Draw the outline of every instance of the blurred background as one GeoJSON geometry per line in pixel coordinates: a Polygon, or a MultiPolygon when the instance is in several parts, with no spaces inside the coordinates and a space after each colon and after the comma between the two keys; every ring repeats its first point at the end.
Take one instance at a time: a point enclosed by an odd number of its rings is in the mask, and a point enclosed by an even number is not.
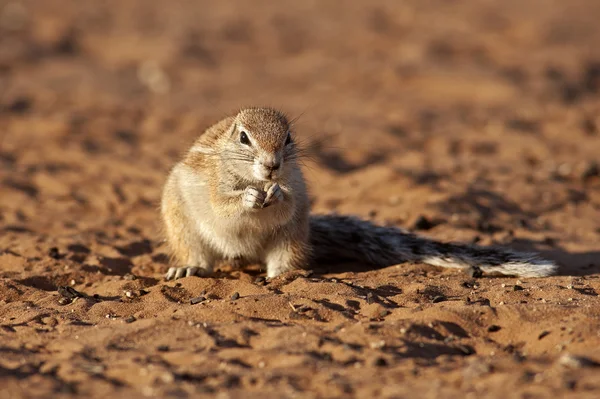
{"type": "Polygon", "coordinates": [[[427,230],[443,238],[482,241],[511,240],[515,229],[521,229],[538,242],[577,247],[593,246],[598,240],[598,177],[600,86],[600,2],[595,0],[423,1],[266,1],[238,2],[131,0],[76,1],[76,0],[1,1],[0,6],[0,221],[9,233],[5,245],[23,245],[23,230],[57,237],[107,235],[116,240],[133,233],[152,238],[157,220],[156,208],[166,173],[202,130],[236,108],[254,105],[276,106],[297,120],[297,134],[314,154],[306,169],[316,210],[353,213],[385,223],[427,230]]]}

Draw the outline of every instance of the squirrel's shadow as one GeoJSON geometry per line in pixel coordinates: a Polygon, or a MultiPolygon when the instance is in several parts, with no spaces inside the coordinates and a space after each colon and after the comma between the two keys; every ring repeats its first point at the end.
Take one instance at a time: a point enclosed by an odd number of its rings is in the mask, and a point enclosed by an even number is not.
{"type": "Polygon", "coordinates": [[[582,276],[600,273],[600,251],[578,252],[571,252],[564,249],[559,246],[554,246],[550,248],[541,242],[525,239],[515,239],[508,245],[513,249],[522,251],[538,253],[543,258],[554,261],[559,265],[558,275],[577,276],[582,276]]]}

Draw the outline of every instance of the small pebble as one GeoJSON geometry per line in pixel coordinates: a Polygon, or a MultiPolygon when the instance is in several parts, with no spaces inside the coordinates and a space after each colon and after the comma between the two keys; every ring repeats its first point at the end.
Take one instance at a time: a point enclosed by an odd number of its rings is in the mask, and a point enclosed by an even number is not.
{"type": "Polygon", "coordinates": [[[513,291],[522,291],[524,288],[522,286],[518,285],[514,285],[513,287],[513,291]]]}
{"type": "Polygon", "coordinates": [[[367,292],[366,299],[368,304],[370,304],[374,303],[374,296],[370,291],[368,294],[367,292]]]}
{"type": "Polygon", "coordinates": [[[128,323],[132,323],[136,321],[137,320],[134,316],[130,316],[125,319],[124,318],[124,322],[130,324],[128,323]]]}
{"type": "Polygon", "coordinates": [[[538,339],[539,340],[543,339],[545,337],[550,334],[550,331],[543,331],[543,332],[539,334],[538,339]]]}
{"type": "Polygon", "coordinates": [[[194,305],[202,302],[206,301],[206,298],[203,296],[200,296],[190,299],[190,304],[194,305]]]}
{"type": "Polygon", "coordinates": [[[257,284],[261,285],[266,283],[266,281],[265,277],[261,276],[257,277],[254,281],[255,284],[257,284]]]}
{"type": "Polygon", "coordinates": [[[370,347],[373,349],[379,349],[384,348],[386,344],[384,340],[379,340],[381,341],[375,341],[370,343],[370,347]]]}
{"type": "Polygon", "coordinates": [[[502,329],[501,328],[501,327],[497,325],[490,325],[487,330],[489,332],[496,332],[502,329]]]}
{"type": "Polygon", "coordinates": [[[168,352],[170,349],[168,345],[159,345],[156,349],[161,352],[168,352]]]}
{"type": "Polygon", "coordinates": [[[129,298],[133,298],[134,297],[134,293],[131,291],[126,291],[125,294],[125,296],[129,298]]]}
{"type": "Polygon", "coordinates": [[[231,297],[231,300],[234,301],[240,298],[240,294],[238,292],[234,292],[231,297]]]}
{"type": "Polygon", "coordinates": [[[437,303],[447,301],[447,297],[443,296],[439,295],[441,296],[437,296],[432,299],[432,303],[437,303]]]}

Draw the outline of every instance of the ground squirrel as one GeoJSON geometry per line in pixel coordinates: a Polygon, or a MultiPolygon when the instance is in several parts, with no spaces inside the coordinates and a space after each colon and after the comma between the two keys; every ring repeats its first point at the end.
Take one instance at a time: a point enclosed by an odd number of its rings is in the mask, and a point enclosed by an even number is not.
{"type": "Polygon", "coordinates": [[[209,275],[218,261],[254,262],[266,265],[267,276],[271,278],[288,271],[330,262],[349,261],[379,267],[414,261],[439,266],[527,277],[536,277],[554,274],[558,268],[554,263],[530,254],[495,248],[437,242],[396,228],[379,226],[353,217],[333,215],[309,215],[309,202],[306,185],[298,163],[299,153],[290,122],[282,112],[268,108],[248,108],[220,121],[206,130],[196,141],[181,161],[171,170],[163,191],[161,209],[165,235],[170,250],[179,267],[170,267],[166,279],[173,279],[193,275],[209,275]]]}

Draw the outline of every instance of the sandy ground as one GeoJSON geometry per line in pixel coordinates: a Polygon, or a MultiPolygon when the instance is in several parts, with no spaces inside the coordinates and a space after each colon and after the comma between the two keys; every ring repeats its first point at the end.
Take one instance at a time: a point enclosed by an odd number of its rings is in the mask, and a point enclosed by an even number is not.
{"type": "Polygon", "coordinates": [[[598,397],[600,393],[600,243],[600,112],[600,3],[594,0],[422,1],[266,1],[240,2],[113,0],[92,2],[52,0],[12,1],[0,1],[0,397],[6,398],[117,397],[277,397],[487,398],[598,397]],[[416,264],[403,264],[379,270],[350,269],[288,275],[265,284],[257,267],[240,271],[223,268],[215,278],[191,277],[168,283],[161,279],[168,265],[158,232],[157,204],[166,173],[201,130],[235,108],[247,105],[276,105],[298,119],[298,135],[315,156],[305,167],[316,211],[346,213],[415,230],[435,238],[536,250],[561,263],[561,276],[541,279],[485,278],[475,280],[462,273],[416,264]]]}

